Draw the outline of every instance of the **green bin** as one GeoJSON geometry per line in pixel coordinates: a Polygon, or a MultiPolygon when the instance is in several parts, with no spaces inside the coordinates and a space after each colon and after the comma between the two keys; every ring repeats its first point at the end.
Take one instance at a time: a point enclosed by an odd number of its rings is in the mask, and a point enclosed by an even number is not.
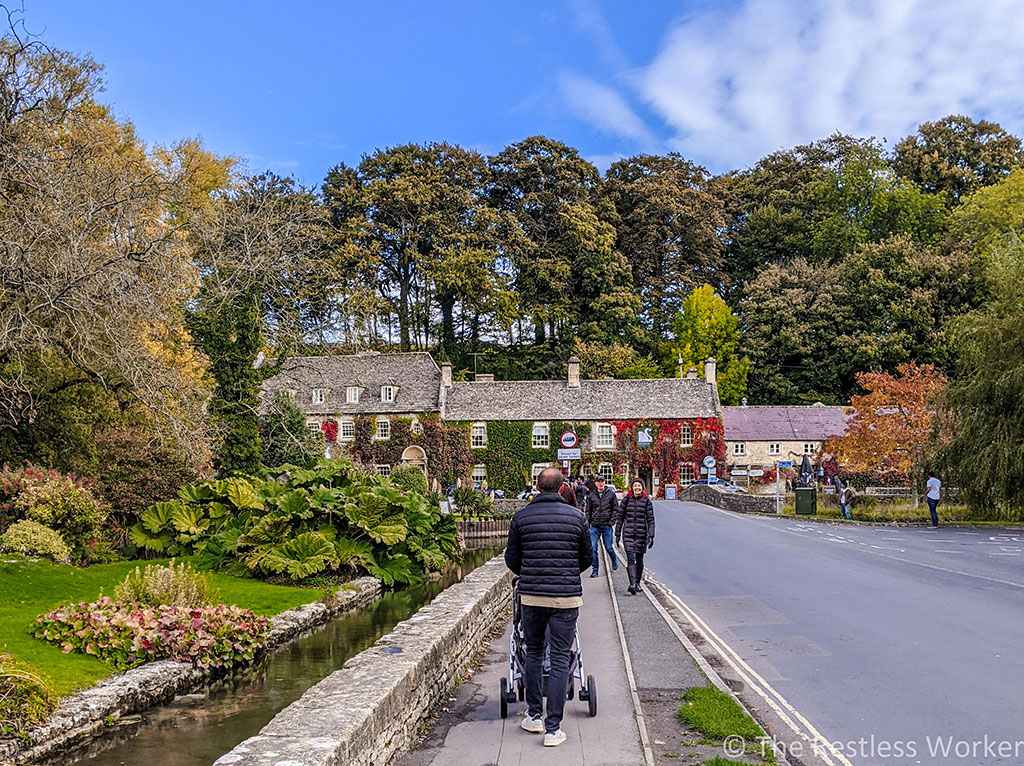
{"type": "Polygon", "coordinates": [[[795,489],[796,500],[795,498],[795,512],[799,515],[816,515],[817,510],[816,503],[816,488],[812,487],[799,487],[795,489]]]}

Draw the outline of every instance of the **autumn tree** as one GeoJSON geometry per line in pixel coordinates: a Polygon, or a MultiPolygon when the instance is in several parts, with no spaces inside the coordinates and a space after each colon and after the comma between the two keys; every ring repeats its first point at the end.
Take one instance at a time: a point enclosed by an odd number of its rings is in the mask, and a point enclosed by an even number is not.
{"type": "Polygon", "coordinates": [[[643,355],[631,346],[618,342],[607,343],[596,341],[587,342],[577,339],[573,345],[572,352],[580,361],[581,377],[588,379],[597,379],[608,377],[619,379],[646,379],[662,377],[663,373],[660,365],[652,357],[643,355]]]}
{"type": "Polygon", "coordinates": [[[684,368],[693,366],[701,370],[706,359],[713,357],[717,362],[717,378],[719,395],[723,404],[738,404],[746,391],[747,376],[749,371],[749,360],[741,354],[738,344],[737,331],[738,321],[725,302],[716,294],[710,285],[704,285],[691,292],[683,301],[681,309],[673,322],[674,342],[672,350],[674,358],[666,361],[672,369],[679,360],[684,368]]]}
{"type": "Polygon", "coordinates": [[[946,378],[931,365],[903,364],[898,367],[895,374],[884,372],[862,372],[857,375],[857,383],[866,393],[852,397],[851,403],[854,413],[843,436],[830,439],[826,445],[826,451],[834,454],[841,465],[857,471],[885,468],[910,473],[920,468],[922,460],[927,458],[933,448],[936,436],[938,399],[946,386],[946,378]]]}

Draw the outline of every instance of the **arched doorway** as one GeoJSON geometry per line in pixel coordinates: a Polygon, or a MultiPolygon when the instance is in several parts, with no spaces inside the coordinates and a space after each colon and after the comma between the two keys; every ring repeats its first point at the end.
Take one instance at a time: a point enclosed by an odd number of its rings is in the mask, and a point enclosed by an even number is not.
{"type": "Polygon", "coordinates": [[[411,445],[403,451],[401,459],[403,465],[411,465],[420,468],[426,476],[427,470],[427,458],[424,450],[420,447],[416,445],[411,445]]]}

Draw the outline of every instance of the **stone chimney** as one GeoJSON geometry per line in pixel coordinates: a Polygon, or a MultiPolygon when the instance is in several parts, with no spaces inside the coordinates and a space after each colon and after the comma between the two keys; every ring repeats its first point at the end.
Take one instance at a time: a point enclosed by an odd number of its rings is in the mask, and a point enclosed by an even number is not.
{"type": "Polygon", "coordinates": [[[688,368],[686,375],[686,379],[690,379],[693,380],[698,378],[698,372],[696,368],[692,366],[688,368]]]}
{"type": "Polygon", "coordinates": [[[452,388],[452,364],[446,361],[441,363],[441,384],[442,388],[452,388]]]}
{"type": "Polygon", "coordinates": [[[483,382],[490,383],[494,382],[494,374],[487,374],[479,373],[475,375],[475,382],[483,382]]]}
{"type": "Polygon", "coordinates": [[[716,361],[714,357],[709,357],[704,364],[704,376],[706,382],[712,385],[716,385],[716,361]]]}
{"type": "Polygon", "coordinates": [[[576,389],[580,388],[580,361],[575,355],[568,360],[568,388],[572,389],[576,389]]]}

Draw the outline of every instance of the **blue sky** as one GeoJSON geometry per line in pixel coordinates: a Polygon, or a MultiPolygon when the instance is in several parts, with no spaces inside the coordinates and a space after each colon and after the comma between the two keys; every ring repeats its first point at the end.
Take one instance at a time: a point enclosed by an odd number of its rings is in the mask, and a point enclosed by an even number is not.
{"type": "Polygon", "coordinates": [[[252,170],[271,169],[317,185],[329,167],[340,161],[352,164],[376,148],[407,142],[449,141],[490,153],[529,135],[542,134],[568,142],[603,169],[616,158],[644,151],[678,151],[718,172],[747,165],[768,152],[840,131],[898,140],[920,122],[957,111],[995,120],[1017,134],[1024,134],[1024,16],[1017,0],[748,0],[668,2],[664,0],[565,0],[498,2],[407,1],[266,3],[231,0],[85,3],[80,0],[26,0],[26,26],[53,46],[91,54],[106,67],[106,100],[152,144],[200,135],[212,151],[242,157],[252,170]]]}

